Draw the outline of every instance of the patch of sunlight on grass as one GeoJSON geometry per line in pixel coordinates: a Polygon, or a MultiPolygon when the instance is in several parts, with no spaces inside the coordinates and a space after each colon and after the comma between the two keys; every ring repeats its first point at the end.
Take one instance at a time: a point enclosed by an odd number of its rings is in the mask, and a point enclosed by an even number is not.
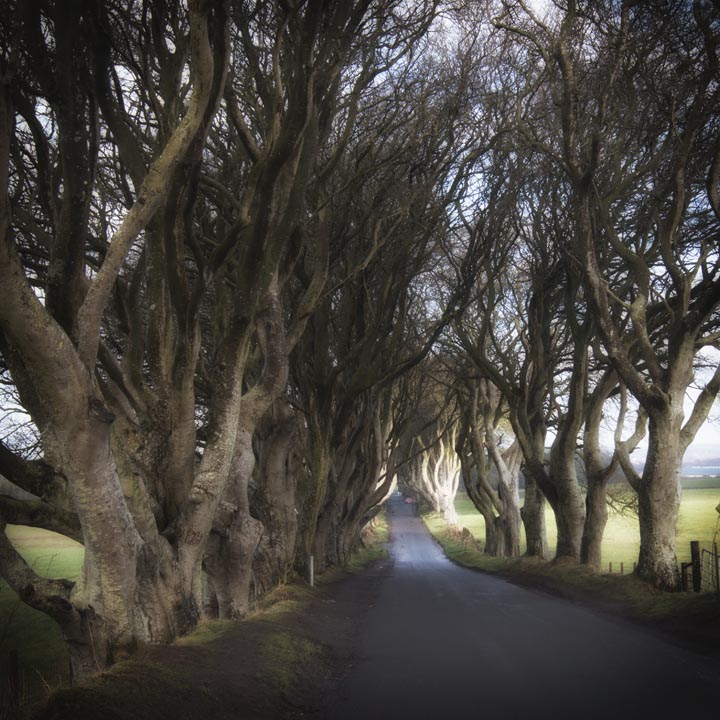
{"type": "MultiPolygon", "coordinates": [[[[21,602],[17,594],[5,583],[0,580],[0,677],[6,677],[10,651],[17,650],[25,694],[29,700],[44,692],[47,686],[54,687],[67,680],[69,671],[68,652],[59,627],[48,615],[33,609],[21,602]]],[[[36,573],[47,578],[65,578],[73,580],[79,578],[84,557],[84,549],[82,545],[62,535],[42,529],[16,525],[7,525],[6,532],[8,538],[21,556],[36,573]]]]}
{"type": "MultiPolygon", "coordinates": [[[[677,527],[677,548],[679,561],[690,561],[690,542],[697,539],[703,544],[712,542],[714,535],[718,528],[718,513],[716,509],[720,500],[720,488],[704,488],[700,489],[684,489],[682,498],[677,527]]],[[[720,537],[716,537],[716,541],[720,542],[720,537]]]]}
{"type": "Polygon", "coordinates": [[[17,551],[36,573],[47,578],[63,578],[75,580],[79,577],[84,557],[84,547],[79,543],[65,536],[43,529],[19,525],[6,525],[6,535],[17,551]]]}
{"type": "Polygon", "coordinates": [[[178,645],[200,645],[210,643],[225,634],[236,625],[236,621],[230,620],[205,620],[198,625],[193,632],[180,638],[176,641],[178,645]]]}

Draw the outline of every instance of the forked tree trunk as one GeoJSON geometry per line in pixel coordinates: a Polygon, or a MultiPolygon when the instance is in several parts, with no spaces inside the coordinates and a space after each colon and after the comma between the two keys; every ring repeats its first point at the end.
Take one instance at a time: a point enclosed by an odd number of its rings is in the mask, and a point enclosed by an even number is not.
{"type": "Polygon", "coordinates": [[[302,469],[302,451],[299,424],[289,404],[285,401],[277,401],[271,412],[266,414],[260,434],[260,453],[256,491],[251,499],[251,505],[255,516],[263,523],[265,530],[261,540],[254,566],[256,584],[260,592],[265,592],[275,585],[286,580],[293,565],[298,527],[298,512],[296,506],[296,492],[298,477],[302,469]]]}
{"type": "Polygon", "coordinates": [[[491,512],[484,512],[483,515],[485,527],[485,542],[484,553],[493,557],[502,557],[505,553],[505,538],[500,517],[491,512]]]}
{"type": "Polygon", "coordinates": [[[483,482],[481,477],[477,474],[473,477],[474,471],[478,467],[466,456],[462,456],[463,465],[462,476],[466,491],[475,508],[483,516],[485,528],[485,542],[483,552],[493,557],[497,556],[502,547],[500,518],[496,514],[496,509],[491,499],[488,481],[483,482]]]}
{"type": "Polygon", "coordinates": [[[67,424],[75,431],[70,437],[54,433],[47,443],[55,448],[61,442],[65,457],[64,472],[72,474],[75,505],[82,522],[85,557],[81,576],[75,585],[69,599],[71,604],[63,614],[55,615],[68,641],[73,677],[80,677],[102,669],[114,661],[118,653],[135,648],[138,643],[167,643],[190,628],[196,620],[193,599],[184,592],[181,576],[170,543],[155,532],[140,533],[128,509],[110,450],[109,425],[95,416],[101,415],[99,405],[95,403],[86,420],[67,424]]]}
{"type": "Polygon", "coordinates": [[[326,510],[319,518],[314,538],[312,555],[314,559],[314,571],[318,575],[326,571],[328,567],[339,566],[343,563],[340,542],[340,537],[342,530],[334,511],[326,510]]]}
{"type": "Polygon", "coordinates": [[[500,515],[499,519],[502,530],[503,538],[503,557],[518,557],[520,553],[521,535],[522,521],[519,503],[519,494],[517,488],[517,481],[514,488],[509,488],[501,484],[499,488],[500,498],[503,504],[503,510],[500,515]]]}
{"type": "MultiPolygon", "coordinates": [[[[585,520],[585,507],[577,478],[576,463],[577,439],[585,417],[588,370],[588,345],[590,341],[590,329],[587,321],[582,328],[578,322],[570,322],[574,347],[567,409],[561,417],[557,433],[551,448],[548,474],[542,477],[542,489],[549,485],[550,492],[545,495],[550,500],[555,515],[557,530],[556,561],[578,562],[580,558],[582,537],[585,520]]],[[[568,313],[574,298],[574,293],[569,285],[567,292],[568,313]]]]}
{"type": "Polygon", "coordinates": [[[247,614],[250,604],[250,591],[252,579],[252,565],[263,530],[262,523],[251,516],[248,498],[248,486],[255,462],[252,445],[252,433],[243,427],[238,430],[235,450],[221,506],[215,521],[215,530],[212,544],[205,555],[205,566],[216,595],[219,617],[224,618],[240,618],[247,614]]]}
{"type": "Polygon", "coordinates": [[[673,590],[679,586],[679,575],[676,553],[676,528],[682,490],[680,479],[680,470],[682,455],[680,435],[681,411],[675,411],[675,418],[670,411],[656,418],[651,417],[649,425],[649,444],[646,462],[640,481],[636,486],[639,503],[640,547],[637,570],[639,576],[649,579],[657,586],[664,589],[673,590]]]}
{"type": "Polygon", "coordinates": [[[456,434],[453,429],[449,439],[442,438],[438,439],[436,446],[424,451],[420,464],[420,472],[415,476],[418,482],[417,489],[429,503],[435,513],[442,514],[445,522],[453,526],[457,525],[457,513],[455,507],[455,502],[460,476],[460,458],[453,450],[455,444],[456,434]]]}
{"type": "Polygon", "coordinates": [[[607,495],[608,477],[606,473],[594,478],[588,473],[586,504],[586,515],[582,538],[580,559],[581,563],[599,570],[602,562],[602,542],[608,517],[607,502],[607,495]]]}
{"type": "Polygon", "coordinates": [[[557,541],[555,559],[560,561],[565,560],[579,561],[582,537],[585,520],[585,509],[573,467],[572,471],[567,466],[561,476],[556,475],[553,480],[556,492],[553,507],[557,529],[557,541]]]}
{"type": "MultiPolygon", "coordinates": [[[[617,387],[617,378],[615,372],[610,370],[604,374],[591,393],[585,408],[585,424],[583,436],[583,457],[587,483],[585,523],[583,529],[580,558],[580,562],[599,571],[602,561],[602,542],[608,517],[607,502],[607,488],[609,480],[617,465],[617,454],[613,453],[613,459],[607,464],[603,463],[600,441],[600,428],[603,417],[604,404],[612,391],[617,387]]],[[[623,396],[623,406],[616,431],[619,440],[621,437],[625,414],[625,405],[623,396]]]]}
{"type": "MultiPolygon", "coordinates": [[[[10,236],[11,210],[7,195],[9,147],[13,119],[6,79],[0,84],[0,280],[5,295],[0,306],[0,327],[20,372],[19,389],[57,469],[67,481],[82,530],[85,553],[82,575],[68,596],[25,598],[58,620],[68,639],[74,673],[77,677],[107,666],[116,650],[140,642],[168,641],[175,630],[175,615],[184,604],[182,583],[155,581],[178,576],[176,564],[161,538],[143,540],[125,500],[111,449],[111,427],[114,417],[97,397],[94,372],[100,343],[103,312],[128,251],[166,198],[173,169],[184,158],[203,120],[210,100],[214,70],[213,53],[208,39],[206,9],[196,2],[188,2],[193,80],[187,111],[155,159],[137,191],[137,199],[119,223],[100,266],[89,283],[76,316],[63,322],[65,328],[73,327],[73,342],[29,286],[10,236]]],[[[17,556],[3,552],[3,575],[31,580],[30,586],[44,584],[17,556]]]]}
{"type": "MultiPolygon", "coordinates": [[[[312,535],[312,544],[306,563],[312,555],[315,574],[322,574],[329,566],[336,566],[341,563],[340,554],[338,548],[338,520],[341,504],[344,499],[345,487],[349,477],[343,474],[343,468],[338,469],[331,460],[327,474],[323,481],[326,489],[324,501],[316,520],[312,535]]],[[[345,460],[349,460],[346,455],[345,460]]],[[[347,444],[345,448],[347,453],[347,444]]]]}
{"type": "Polygon", "coordinates": [[[494,438],[494,427],[488,423],[486,427],[486,444],[498,474],[498,494],[501,506],[499,518],[503,540],[502,555],[506,557],[516,557],[520,555],[521,532],[522,522],[520,507],[518,475],[520,467],[521,453],[517,441],[502,453],[494,438]]]}
{"type": "Polygon", "coordinates": [[[360,546],[361,532],[362,529],[361,524],[358,520],[350,519],[339,529],[338,538],[338,548],[339,564],[343,566],[347,565],[353,554],[357,551],[360,546]]]}
{"type": "Polygon", "coordinates": [[[365,431],[354,432],[342,451],[344,457],[340,467],[332,468],[329,489],[329,498],[318,521],[315,549],[315,560],[317,572],[323,572],[327,566],[342,566],[346,564],[358,541],[363,520],[362,513],[366,498],[360,496],[365,489],[363,479],[377,477],[374,468],[366,464],[359,468],[359,459],[364,457],[361,447],[368,436],[365,431]]]}
{"type": "Polygon", "coordinates": [[[285,387],[287,381],[288,359],[284,320],[278,296],[277,278],[273,276],[257,315],[255,333],[264,361],[259,378],[251,388],[239,397],[233,408],[237,425],[232,459],[219,512],[213,521],[214,535],[212,545],[205,554],[204,563],[214,589],[220,618],[241,618],[249,611],[253,576],[252,567],[264,529],[262,522],[251,514],[249,488],[255,465],[253,439],[258,423],[285,387]]]}
{"type": "Polygon", "coordinates": [[[325,547],[324,540],[317,541],[320,513],[328,493],[328,485],[332,464],[332,453],[330,447],[330,438],[317,423],[310,423],[308,430],[307,460],[308,464],[307,471],[300,476],[297,491],[297,497],[299,513],[299,541],[295,564],[297,569],[303,576],[307,576],[310,555],[315,555],[317,546],[325,547]]]}
{"type": "Polygon", "coordinates": [[[545,498],[533,478],[528,473],[525,477],[525,498],[521,514],[526,536],[526,556],[537,557],[541,559],[547,559],[548,555],[545,521],[545,498]]]}
{"type": "Polygon", "coordinates": [[[81,429],[71,438],[58,433],[57,442],[64,446],[65,461],[63,472],[74,479],[73,496],[83,530],[85,556],[81,576],[76,583],[70,598],[73,607],[81,619],[80,624],[68,623],[71,633],[68,637],[73,675],[79,677],[103,668],[110,662],[113,649],[134,643],[137,639],[150,640],[139,621],[144,609],[135,607],[137,587],[136,567],[141,543],[125,505],[109,449],[109,427],[88,417],[67,425],[81,429]]]}

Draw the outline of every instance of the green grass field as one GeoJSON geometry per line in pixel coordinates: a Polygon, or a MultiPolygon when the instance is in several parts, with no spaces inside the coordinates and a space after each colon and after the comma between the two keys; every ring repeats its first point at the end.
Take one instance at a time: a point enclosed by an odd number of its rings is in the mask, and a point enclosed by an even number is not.
{"type": "MultiPolygon", "coordinates": [[[[2,687],[8,674],[8,663],[11,652],[17,651],[21,670],[24,699],[38,700],[51,689],[63,684],[69,677],[69,660],[66,647],[57,624],[48,616],[29,607],[20,601],[16,593],[0,579],[0,717],[2,717],[2,687]]],[[[44,577],[75,579],[80,575],[84,554],[83,546],[74,541],[52,532],[30,527],[8,525],[6,531],[9,538],[26,561],[37,573],[44,577]]],[[[387,522],[384,513],[375,518],[373,525],[365,534],[363,548],[351,558],[348,569],[357,573],[388,554],[384,545],[388,536],[387,522]]],[[[201,626],[194,637],[184,642],[196,642],[204,637],[205,626],[201,626]]],[[[217,621],[207,627],[225,627],[224,621],[217,621]]],[[[303,593],[303,588],[296,588],[296,592],[303,593]]],[[[287,603],[278,605],[286,609],[287,603]]],[[[263,607],[268,603],[264,599],[263,607]]]]}
{"type": "MultiPolygon", "coordinates": [[[[690,540],[698,540],[703,544],[711,543],[718,521],[718,513],[715,508],[720,500],[720,487],[684,488],[677,529],[677,553],[679,562],[690,561],[690,540]]],[[[637,518],[620,515],[611,511],[605,531],[603,543],[603,565],[606,570],[609,563],[613,562],[613,570],[618,573],[621,561],[628,573],[637,559],[639,547],[639,531],[637,518]]],[[[484,520],[465,493],[457,495],[456,504],[459,523],[466,528],[484,545],[485,536],[484,520]]],[[[548,542],[552,552],[556,543],[557,533],[554,515],[550,507],[546,504],[546,522],[548,542]]],[[[520,550],[524,552],[524,545],[520,550]]]]}
{"type": "MultiPolygon", "coordinates": [[[[0,580],[0,678],[7,677],[7,665],[11,651],[17,650],[21,671],[25,697],[37,697],[42,688],[55,687],[68,678],[68,657],[66,647],[57,624],[45,614],[34,610],[21,602],[13,590],[0,580]]],[[[36,528],[8,525],[6,531],[8,536],[25,560],[39,574],[45,577],[75,579],[80,574],[84,553],[82,545],[61,535],[36,528]]]]}

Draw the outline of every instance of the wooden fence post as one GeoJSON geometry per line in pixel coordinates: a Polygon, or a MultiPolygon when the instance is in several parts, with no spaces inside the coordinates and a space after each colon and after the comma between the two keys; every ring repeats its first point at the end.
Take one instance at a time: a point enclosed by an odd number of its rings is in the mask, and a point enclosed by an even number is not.
{"type": "Polygon", "coordinates": [[[715,587],[717,595],[720,597],[720,558],[718,544],[717,542],[713,542],[714,571],[715,569],[715,587]]]}
{"type": "Polygon", "coordinates": [[[693,591],[697,593],[701,592],[702,585],[701,578],[701,565],[699,541],[691,541],[691,558],[692,564],[693,586],[693,591]]]}
{"type": "Polygon", "coordinates": [[[683,562],[681,565],[681,588],[683,592],[689,592],[688,575],[688,568],[691,564],[683,562]]]}

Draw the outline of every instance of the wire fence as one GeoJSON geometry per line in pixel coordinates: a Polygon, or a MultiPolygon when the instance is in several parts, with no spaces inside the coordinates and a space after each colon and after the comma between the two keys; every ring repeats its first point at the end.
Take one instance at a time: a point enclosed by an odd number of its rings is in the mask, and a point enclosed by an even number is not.
{"type": "Polygon", "coordinates": [[[700,553],[700,580],[701,592],[714,592],[720,594],[720,560],[717,543],[708,543],[706,544],[701,544],[700,553]]]}
{"type": "MultiPolygon", "coordinates": [[[[690,543],[692,560],[688,562],[681,562],[681,569],[682,589],[687,592],[708,593],[716,593],[720,599],[720,556],[717,541],[705,542],[694,541],[690,543]]],[[[618,562],[609,561],[606,566],[608,574],[623,574],[635,572],[637,562],[618,562]]]]}
{"type": "Polygon", "coordinates": [[[634,572],[636,568],[636,562],[616,561],[609,561],[607,564],[608,568],[607,570],[608,574],[618,574],[622,575],[634,572]]]}

